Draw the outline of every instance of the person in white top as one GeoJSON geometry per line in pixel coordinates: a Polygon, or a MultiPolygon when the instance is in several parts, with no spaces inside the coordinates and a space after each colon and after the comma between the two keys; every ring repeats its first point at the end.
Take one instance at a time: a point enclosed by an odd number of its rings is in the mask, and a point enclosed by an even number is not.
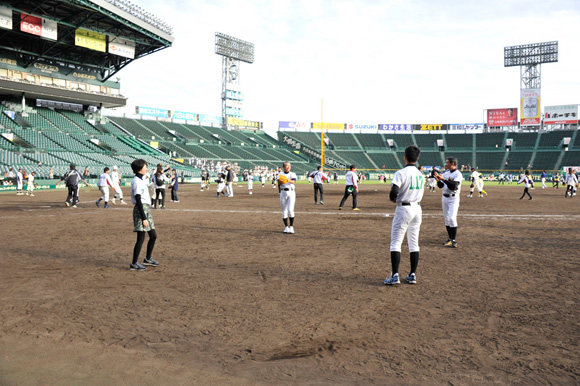
{"type": "Polygon", "coordinates": [[[23,176],[22,169],[18,169],[18,171],[16,174],[17,191],[17,195],[23,195],[23,176]]]}
{"type": "Polygon", "coordinates": [[[475,188],[477,188],[479,197],[481,198],[485,197],[483,195],[484,193],[487,197],[487,192],[483,189],[484,185],[483,175],[474,169],[476,168],[471,168],[472,174],[471,172],[470,178],[471,182],[469,195],[466,196],[470,198],[473,196],[473,192],[475,188]]]}
{"type": "Polygon", "coordinates": [[[149,182],[146,177],[148,174],[148,166],[145,160],[138,159],[132,162],[131,167],[135,175],[131,185],[131,200],[134,205],[133,214],[134,232],[137,232],[137,240],[133,252],[133,259],[130,265],[130,270],[146,270],[145,265],[158,267],[159,263],[152,258],[152,253],[155,243],[157,237],[150,207],[151,199],[149,192],[149,182]],[[149,241],[147,245],[147,254],[144,260],[143,265],[138,262],[138,258],[145,239],[145,233],[149,234],[149,241]]]}
{"type": "Polygon", "coordinates": [[[277,185],[280,195],[280,201],[283,221],[285,226],[284,233],[294,234],[294,222],[295,214],[294,210],[296,197],[295,188],[297,177],[295,173],[290,171],[291,167],[290,161],[283,164],[283,170],[278,175],[277,185]]]}
{"type": "Polygon", "coordinates": [[[116,204],[116,199],[117,195],[120,199],[122,205],[126,205],[128,204],[124,201],[123,194],[123,193],[120,186],[121,184],[121,177],[118,171],[118,166],[114,165],[113,167],[113,171],[110,173],[111,179],[113,183],[113,188],[116,193],[115,194],[111,201],[114,204],[116,204]]]}
{"type": "Polygon", "coordinates": [[[282,168],[278,167],[277,170],[273,171],[272,178],[272,187],[275,188],[277,188],[276,187],[275,183],[277,182],[280,175],[282,171],[282,168]]]}
{"type": "Polygon", "coordinates": [[[443,245],[457,248],[456,238],[458,225],[457,222],[457,216],[460,200],[461,183],[464,179],[462,174],[457,167],[457,158],[453,157],[447,157],[445,165],[445,171],[442,176],[439,172],[435,176],[438,187],[443,189],[442,192],[442,206],[445,222],[445,224],[449,238],[443,245]]]}
{"type": "Polygon", "coordinates": [[[390,276],[384,281],[384,285],[395,285],[400,283],[398,272],[401,255],[401,247],[406,233],[410,255],[410,273],[406,278],[407,283],[416,285],[416,273],[419,260],[419,236],[422,219],[422,210],[420,205],[424,192],[425,178],[422,172],[415,165],[420,155],[420,149],[412,144],[406,148],[404,158],[406,166],[395,173],[391,184],[390,201],[397,203],[391,229],[391,239],[390,250],[392,271],[390,276]]]}
{"type": "Polygon", "coordinates": [[[97,207],[99,206],[101,201],[105,202],[104,208],[109,208],[108,202],[109,200],[109,187],[113,187],[113,183],[110,176],[110,169],[106,166],[103,173],[99,176],[98,186],[101,192],[102,192],[102,196],[96,202],[97,207]]]}
{"type": "Polygon", "coordinates": [[[32,172],[28,177],[27,190],[26,195],[34,196],[33,191],[36,186],[36,183],[34,182],[36,173],[34,172],[32,172]]]}
{"type": "Polygon", "coordinates": [[[564,180],[567,186],[565,197],[571,197],[575,195],[576,188],[578,185],[578,179],[575,171],[571,168],[569,168],[568,172],[564,180]]]}
{"type": "Polygon", "coordinates": [[[359,191],[358,184],[358,177],[356,171],[356,167],[354,164],[350,166],[350,170],[346,173],[345,191],[344,195],[339,206],[339,210],[341,210],[347,200],[348,196],[352,194],[353,199],[353,203],[352,210],[357,211],[359,210],[357,201],[358,189],[359,191]]]}
{"type": "Polygon", "coordinates": [[[254,177],[252,174],[252,170],[248,171],[247,179],[248,187],[249,194],[252,195],[253,193],[253,183],[254,177]]]}
{"type": "Polygon", "coordinates": [[[323,199],[323,181],[328,180],[327,176],[324,174],[322,166],[318,166],[316,171],[309,174],[309,179],[312,178],[314,185],[314,201],[316,206],[318,203],[317,197],[318,195],[318,191],[320,191],[320,204],[324,206],[323,199]]]}
{"type": "Polygon", "coordinates": [[[155,190],[155,198],[153,201],[153,206],[156,210],[159,204],[162,209],[166,209],[165,205],[165,201],[166,189],[165,183],[169,181],[169,179],[165,173],[172,168],[168,167],[165,171],[160,163],[157,167],[156,171],[152,178],[152,184],[155,190]]]}
{"type": "Polygon", "coordinates": [[[526,170],[524,175],[522,176],[518,182],[518,184],[523,183],[524,183],[524,192],[520,200],[522,200],[526,194],[529,196],[529,200],[533,199],[530,193],[529,194],[529,189],[532,185],[530,174],[530,172],[526,170]]]}
{"type": "Polygon", "coordinates": [[[266,176],[266,172],[264,171],[263,170],[260,176],[260,181],[263,189],[265,186],[266,176]]]}

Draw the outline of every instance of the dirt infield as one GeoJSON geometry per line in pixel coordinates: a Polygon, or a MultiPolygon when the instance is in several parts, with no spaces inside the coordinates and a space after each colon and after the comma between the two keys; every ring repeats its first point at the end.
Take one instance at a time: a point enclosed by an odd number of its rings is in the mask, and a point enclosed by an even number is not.
{"type": "MultiPolygon", "coordinates": [[[[447,239],[441,211],[440,193],[425,192],[420,243],[421,251],[417,285],[384,286],[382,282],[390,272],[389,245],[393,206],[388,201],[388,185],[362,185],[359,197],[360,212],[337,209],[344,186],[325,185],[325,206],[313,206],[312,185],[298,185],[295,235],[284,234],[276,190],[256,184],[255,194],[249,197],[245,186],[236,187],[235,197],[215,199],[215,186],[203,193],[198,186],[182,186],[179,203],[167,203],[168,209],[153,211],[158,237],[154,256],[163,265],[140,272],[128,271],[135,237],[132,231],[131,206],[104,209],[95,207],[98,191],[82,192],[79,209],[64,208],[64,192],[40,192],[34,197],[0,194],[0,238],[2,245],[0,268],[0,385],[575,385],[580,384],[580,267],[578,248],[580,196],[565,200],[563,189],[532,189],[533,201],[521,200],[522,186],[489,187],[487,198],[467,198],[464,185],[459,212],[458,249],[440,246],[447,239]]],[[[410,267],[405,243],[400,270],[404,276],[410,267]]]]}

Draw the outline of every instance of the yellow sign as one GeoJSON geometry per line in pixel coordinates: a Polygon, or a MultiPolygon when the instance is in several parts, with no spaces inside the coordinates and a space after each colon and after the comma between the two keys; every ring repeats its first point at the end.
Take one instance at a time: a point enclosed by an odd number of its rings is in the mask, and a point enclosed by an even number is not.
{"type": "Polygon", "coordinates": [[[420,130],[442,130],[443,125],[441,124],[422,124],[420,130]]]}
{"type": "Polygon", "coordinates": [[[320,129],[327,130],[344,130],[345,128],[345,124],[343,123],[327,123],[325,122],[321,124],[322,123],[317,122],[313,122],[312,124],[312,128],[315,129],[322,130],[320,129]]]}
{"type": "Polygon", "coordinates": [[[159,147],[159,143],[155,141],[151,141],[150,144],[150,146],[154,148],[158,148],[159,147]]]}
{"type": "Polygon", "coordinates": [[[240,118],[231,117],[227,117],[227,124],[229,125],[245,127],[254,128],[260,128],[260,122],[250,121],[244,120],[240,118]]]}
{"type": "Polygon", "coordinates": [[[95,32],[82,29],[77,29],[75,32],[75,45],[83,47],[102,52],[106,52],[106,35],[95,32]]]}

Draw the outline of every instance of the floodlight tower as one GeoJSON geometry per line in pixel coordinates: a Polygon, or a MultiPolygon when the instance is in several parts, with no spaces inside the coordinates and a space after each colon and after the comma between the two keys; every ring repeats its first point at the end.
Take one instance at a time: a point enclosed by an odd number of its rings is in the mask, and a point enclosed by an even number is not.
{"type": "Polygon", "coordinates": [[[239,118],[243,116],[243,96],[239,81],[239,66],[241,61],[252,64],[254,60],[254,44],[217,32],[215,34],[215,53],[222,56],[222,90],[221,94],[222,108],[222,124],[226,129],[228,126],[228,117],[234,117],[239,118]]]}
{"type": "Polygon", "coordinates": [[[520,66],[520,117],[522,126],[539,126],[541,123],[540,108],[541,83],[541,64],[545,63],[558,62],[558,41],[547,42],[504,47],[504,67],[520,66]]]}

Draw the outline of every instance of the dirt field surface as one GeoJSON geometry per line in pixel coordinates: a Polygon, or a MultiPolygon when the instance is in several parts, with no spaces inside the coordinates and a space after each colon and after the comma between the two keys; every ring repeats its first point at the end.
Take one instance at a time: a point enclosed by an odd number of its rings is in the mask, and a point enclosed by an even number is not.
{"type": "MultiPolygon", "coordinates": [[[[39,192],[33,197],[0,194],[0,386],[27,385],[576,385],[580,384],[580,320],[579,197],[564,198],[564,189],[532,189],[533,200],[519,200],[523,186],[489,186],[487,198],[466,198],[467,186],[462,187],[457,250],[440,245],[447,239],[441,211],[441,193],[425,192],[420,242],[421,250],[417,285],[383,286],[383,281],[390,273],[389,242],[394,205],[388,202],[389,185],[362,185],[359,196],[360,212],[352,212],[350,198],[344,211],[337,211],[344,185],[325,185],[324,206],[314,206],[312,185],[298,185],[295,234],[284,234],[277,190],[255,184],[255,193],[249,196],[245,185],[237,186],[234,198],[215,198],[215,185],[203,193],[197,185],[181,186],[179,203],[167,203],[167,209],[153,211],[158,237],[153,257],[162,265],[138,273],[128,269],[136,236],[132,231],[132,206],[95,207],[99,191],[82,192],[78,209],[64,207],[65,191],[39,192]]],[[[400,271],[404,278],[410,266],[405,240],[400,271]]]]}

